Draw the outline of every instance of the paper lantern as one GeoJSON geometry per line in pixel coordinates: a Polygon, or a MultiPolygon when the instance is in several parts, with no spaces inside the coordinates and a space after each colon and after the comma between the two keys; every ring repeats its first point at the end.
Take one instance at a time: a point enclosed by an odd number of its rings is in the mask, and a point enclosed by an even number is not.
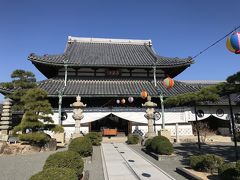
{"type": "Polygon", "coordinates": [[[128,100],[129,103],[131,103],[135,100],[134,99],[133,97],[129,97],[128,100]]]}
{"type": "Polygon", "coordinates": [[[235,54],[235,49],[233,49],[233,47],[231,45],[230,38],[227,38],[226,45],[227,49],[231,52],[234,52],[235,54]]]}
{"type": "Polygon", "coordinates": [[[117,98],[116,103],[119,104],[120,102],[119,98],[118,100],[117,98]]]}
{"type": "Polygon", "coordinates": [[[172,88],[174,85],[174,80],[172,78],[168,77],[167,78],[163,80],[163,84],[168,90],[172,88]]]}
{"type": "Polygon", "coordinates": [[[122,105],[123,104],[125,104],[125,102],[126,102],[124,98],[121,100],[122,105]]]}
{"type": "Polygon", "coordinates": [[[141,96],[144,100],[148,95],[147,91],[143,90],[141,93],[141,96]]]}
{"type": "Polygon", "coordinates": [[[227,49],[231,52],[233,52],[237,54],[240,54],[240,32],[236,32],[232,34],[227,40],[226,45],[227,49]]]}

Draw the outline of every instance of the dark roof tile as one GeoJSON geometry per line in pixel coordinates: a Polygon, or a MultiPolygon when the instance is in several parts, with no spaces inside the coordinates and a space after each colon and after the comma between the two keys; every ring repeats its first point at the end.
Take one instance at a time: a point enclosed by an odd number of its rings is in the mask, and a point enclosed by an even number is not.
{"type": "Polygon", "coordinates": [[[38,56],[34,54],[29,55],[28,59],[34,62],[40,62],[50,64],[64,65],[64,61],[68,60],[69,66],[92,66],[127,67],[140,67],[148,66],[152,67],[154,65],[164,67],[183,66],[187,66],[193,63],[193,60],[190,58],[183,59],[177,58],[170,58],[158,56],[152,49],[144,40],[138,40],[143,42],[139,44],[134,42],[122,43],[115,43],[113,39],[106,42],[103,38],[102,43],[99,39],[97,42],[88,41],[90,42],[82,41],[71,41],[67,46],[65,53],[61,55],[50,55],[38,56]]]}
{"type": "MultiPolygon", "coordinates": [[[[103,96],[121,96],[125,95],[140,96],[141,90],[145,90],[152,96],[157,96],[157,90],[154,86],[154,82],[146,80],[141,80],[135,79],[137,80],[121,79],[102,79],[97,79],[69,79],[65,88],[64,95],[67,96],[75,96],[78,94],[85,97],[90,96],[96,96],[94,97],[103,96]]],[[[200,89],[195,87],[176,81],[174,86],[172,89],[168,90],[163,86],[162,82],[158,81],[157,84],[164,96],[171,96],[183,93],[192,92],[200,89]]],[[[57,95],[57,91],[64,87],[64,79],[50,79],[40,82],[39,83],[39,87],[47,91],[51,97],[52,96],[57,95]]]]}

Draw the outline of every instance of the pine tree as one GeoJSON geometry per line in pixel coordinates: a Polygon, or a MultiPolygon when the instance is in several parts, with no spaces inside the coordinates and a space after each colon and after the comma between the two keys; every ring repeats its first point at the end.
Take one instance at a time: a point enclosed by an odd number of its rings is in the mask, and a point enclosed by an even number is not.
{"type": "Polygon", "coordinates": [[[28,141],[34,144],[43,144],[49,140],[48,136],[44,133],[40,131],[43,130],[45,126],[44,122],[53,122],[51,117],[48,115],[53,114],[51,105],[48,101],[47,98],[47,94],[44,90],[37,88],[33,88],[29,90],[25,93],[25,94],[21,99],[21,101],[24,105],[24,114],[21,122],[16,128],[15,126],[15,131],[22,131],[23,134],[19,136],[20,140],[28,141]],[[28,129],[32,133],[26,133],[28,129]]]}
{"type": "Polygon", "coordinates": [[[212,101],[213,102],[218,100],[219,99],[219,95],[221,91],[221,84],[218,85],[210,86],[202,89],[196,92],[193,92],[182,94],[172,97],[167,98],[164,102],[165,105],[170,106],[178,106],[191,105],[196,105],[200,103],[208,101],[212,101]]]}
{"type": "Polygon", "coordinates": [[[24,108],[24,105],[21,99],[27,91],[28,90],[37,86],[36,83],[35,75],[32,72],[18,69],[14,71],[13,71],[11,75],[12,81],[13,82],[1,83],[1,87],[11,90],[11,93],[6,95],[8,97],[12,99],[14,103],[13,106],[13,110],[18,111],[20,110],[21,112],[24,108]]]}

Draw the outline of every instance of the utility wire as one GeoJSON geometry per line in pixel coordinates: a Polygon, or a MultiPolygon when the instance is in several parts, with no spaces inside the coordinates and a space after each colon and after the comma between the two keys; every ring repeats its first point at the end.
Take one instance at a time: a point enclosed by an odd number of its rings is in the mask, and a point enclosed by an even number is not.
{"type": "Polygon", "coordinates": [[[192,59],[194,59],[209,49],[224,39],[228,36],[235,31],[240,28],[240,24],[239,26],[235,28],[230,32],[228,33],[224,36],[209,46],[201,51],[199,53],[192,57],[192,59]]]}

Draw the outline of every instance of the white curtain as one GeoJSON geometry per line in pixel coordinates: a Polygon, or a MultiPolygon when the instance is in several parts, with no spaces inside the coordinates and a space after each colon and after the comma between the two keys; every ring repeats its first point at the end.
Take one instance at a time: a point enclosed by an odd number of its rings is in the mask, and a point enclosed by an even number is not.
{"type": "Polygon", "coordinates": [[[83,123],[87,123],[95,121],[103,118],[111,114],[112,114],[120,118],[131,121],[140,123],[144,123],[147,124],[147,120],[144,116],[145,112],[86,112],[88,113],[84,113],[84,117],[81,121],[81,125],[83,123]]]}
{"type": "Polygon", "coordinates": [[[143,123],[147,124],[147,120],[144,116],[145,112],[113,112],[112,114],[123,119],[135,122],[142,123],[143,123]]]}
{"type": "Polygon", "coordinates": [[[84,123],[92,122],[103,118],[111,114],[111,112],[90,112],[86,113],[83,113],[84,117],[81,121],[81,124],[84,123]]]}

